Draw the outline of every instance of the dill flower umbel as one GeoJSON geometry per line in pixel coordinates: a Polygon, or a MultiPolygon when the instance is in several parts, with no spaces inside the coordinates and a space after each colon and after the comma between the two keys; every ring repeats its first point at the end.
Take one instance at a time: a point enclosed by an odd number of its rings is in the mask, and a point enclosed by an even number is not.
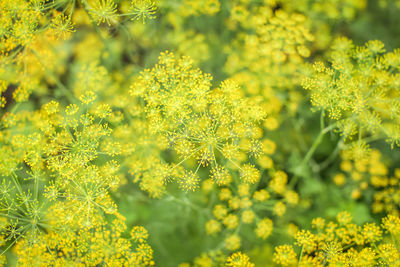
{"type": "MultiPolygon", "coordinates": [[[[92,1],[93,5],[91,6],[90,7],[90,13],[94,20],[99,24],[105,22],[109,25],[114,22],[115,22],[117,9],[116,3],[112,0],[99,0],[97,1],[92,1]]],[[[86,5],[88,5],[85,0],[86,5]]]]}
{"type": "Polygon", "coordinates": [[[274,262],[283,266],[290,266],[295,264],[297,260],[295,251],[291,245],[282,245],[275,248],[274,258],[274,262]]]}
{"type": "Polygon", "coordinates": [[[236,252],[227,258],[226,265],[226,266],[239,267],[253,267],[254,265],[255,264],[251,263],[249,257],[241,252],[236,252]]]}
{"type": "Polygon", "coordinates": [[[130,12],[133,16],[132,20],[141,20],[144,24],[146,19],[154,19],[157,8],[154,1],[149,0],[132,0],[131,3],[131,8],[130,12]]]}
{"type": "Polygon", "coordinates": [[[193,159],[197,161],[197,167],[193,170],[186,170],[176,178],[181,188],[186,191],[192,191],[198,188],[199,179],[198,173],[201,166],[212,166],[211,178],[220,185],[229,183],[231,179],[228,171],[239,169],[243,180],[250,183],[256,183],[260,178],[259,172],[254,166],[247,164],[241,165],[241,153],[253,153],[253,146],[242,148],[238,145],[241,140],[255,139],[255,130],[259,122],[264,118],[265,114],[260,106],[254,105],[250,99],[243,98],[238,87],[233,81],[229,80],[222,82],[220,87],[211,90],[211,76],[202,72],[192,66],[192,60],[187,57],[177,58],[170,52],[163,52],[159,58],[159,64],[153,68],[144,71],[131,88],[131,95],[144,99],[146,116],[151,126],[152,132],[162,134],[169,142],[179,158],[180,162],[171,164],[171,172],[183,166],[186,161],[193,159]],[[217,162],[223,159],[230,164],[221,165],[217,162]]]}
{"type": "Polygon", "coordinates": [[[386,52],[383,43],[377,40],[367,42],[364,46],[356,47],[351,40],[343,37],[335,40],[333,45],[329,62],[331,67],[319,61],[314,64],[314,74],[303,81],[304,88],[311,91],[311,102],[316,108],[327,110],[329,117],[340,122],[340,129],[349,139],[359,132],[359,142],[365,132],[373,135],[384,134],[392,145],[398,144],[398,107],[398,91],[396,87],[399,79],[397,63],[400,51],[386,52]]]}

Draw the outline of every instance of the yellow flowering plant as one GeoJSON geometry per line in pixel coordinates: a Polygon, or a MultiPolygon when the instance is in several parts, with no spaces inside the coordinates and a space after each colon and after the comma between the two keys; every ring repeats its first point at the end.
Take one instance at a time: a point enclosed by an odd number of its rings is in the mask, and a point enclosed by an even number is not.
{"type": "Polygon", "coordinates": [[[0,266],[122,266],[237,267],[292,266],[398,266],[400,262],[400,174],[399,167],[400,119],[400,44],[398,24],[400,16],[399,1],[391,0],[295,0],[5,0],[0,2],[0,266]]]}

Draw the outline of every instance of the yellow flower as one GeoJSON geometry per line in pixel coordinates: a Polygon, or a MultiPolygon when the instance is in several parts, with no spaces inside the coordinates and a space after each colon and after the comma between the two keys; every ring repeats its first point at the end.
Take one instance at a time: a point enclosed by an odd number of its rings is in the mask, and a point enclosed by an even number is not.
{"type": "Polygon", "coordinates": [[[130,11],[133,16],[132,20],[141,20],[144,24],[146,19],[154,19],[157,8],[157,7],[153,1],[149,0],[132,0],[131,3],[131,9],[130,11]]]}
{"type": "Polygon", "coordinates": [[[131,230],[130,234],[133,240],[134,240],[138,242],[142,243],[146,241],[148,237],[149,236],[147,231],[144,227],[140,226],[134,226],[131,230]]]}
{"type": "Polygon", "coordinates": [[[267,239],[265,238],[269,237],[272,232],[273,228],[273,221],[268,218],[263,218],[258,224],[257,222],[257,227],[255,230],[256,235],[260,238],[263,239],[267,239]]]}
{"type": "Polygon", "coordinates": [[[255,166],[250,164],[246,164],[242,166],[241,171],[241,177],[245,182],[253,184],[259,181],[260,177],[260,173],[259,172],[255,167],[255,166]]]}
{"type": "Polygon", "coordinates": [[[116,17],[117,7],[113,0],[99,0],[95,1],[91,1],[95,3],[91,6],[90,7],[89,11],[94,20],[99,24],[105,22],[109,25],[114,22],[115,22],[116,17]]]}
{"type": "Polygon", "coordinates": [[[238,235],[234,234],[229,236],[225,239],[225,245],[226,249],[230,250],[231,251],[239,249],[241,245],[241,239],[238,235]]]}
{"type": "Polygon", "coordinates": [[[297,261],[296,254],[292,246],[290,245],[282,245],[275,248],[275,252],[273,258],[274,262],[283,266],[290,266],[294,265],[297,261]]]}
{"type": "Polygon", "coordinates": [[[245,254],[244,254],[241,252],[236,252],[228,257],[226,261],[226,266],[237,267],[252,267],[256,266],[254,264],[250,262],[250,258],[245,254]]]}
{"type": "Polygon", "coordinates": [[[317,247],[317,245],[316,240],[317,242],[316,236],[309,231],[303,230],[301,230],[295,235],[296,243],[299,246],[303,247],[306,252],[310,253],[314,251],[317,247]]]}
{"type": "Polygon", "coordinates": [[[218,221],[214,220],[209,220],[206,224],[206,230],[207,234],[211,235],[215,235],[217,233],[221,231],[221,225],[218,221]]]}
{"type": "Polygon", "coordinates": [[[392,215],[388,215],[388,216],[382,219],[382,227],[391,234],[395,235],[399,235],[400,233],[400,218],[396,216],[392,215]]]}

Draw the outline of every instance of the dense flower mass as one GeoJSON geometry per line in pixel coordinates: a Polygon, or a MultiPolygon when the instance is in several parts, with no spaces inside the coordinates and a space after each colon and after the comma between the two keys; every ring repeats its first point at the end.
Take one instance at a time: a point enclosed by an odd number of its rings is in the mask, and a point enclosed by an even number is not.
{"type": "Polygon", "coordinates": [[[347,138],[351,138],[359,133],[358,142],[365,136],[373,134],[386,136],[387,140],[393,145],[399,145],[400,130],[399,126],[399,109],[400,105],[398,88],[400,80],[399,68],[400,54],[399,50],[387,53],[383,43],[377,40],[369,41],[363,46],[356,47],[351,40],[343,37],[334,41],[330,58],[331,67],[327,67],[321,62],[313,63],[314,75],[305,79],[302,86],[311,91],[312,104],[321,109],[327,110],[329,117],[339,121],[339,127],[343,135],[347,138]]]}
{"type": "Polygon", "coordinates": [[[400,1],[395,0],[85,0],[1,0],[0,5],[0,266],[143,266],[188,267],[343,266],[400,266],[400,57],[400,1]]]}
{"type": "Polygon", "coordinates": [[[198,188],[200,179],[198,173],[200,166],[212,166],[211,175],[216,183],[228,184],[230,181],[228,169],[239,169],[243,180],[250,183],[255,183],[261,178],[258,171],[253,165],[241,163],[248,158],[242,158],[238,155],[248,154],[254,158],[262,152],[262,145],[259,141],[257,124],[266,117],[262,109],[255,100],[245,98],[236,83],[230,80],[223,81],[219,88],[211,89],[211,76],[193,67],[191,59],[186,57],[176,59],[174,55],[168,51],[160,54],[159,63],[150,70],[145,70],[131,88],[131,95],[139,97],[144,101],[144,110],[151,130],[156,134],[161,134],[168,142],[180,160],[178,163],[170,163],[167,170],[164,174],[177,181],[180,187],[186,191],[193,191],[198,188]],[[179,169],[189,159],[197,160],[197,166],[194,171],[185,169],[176,173],[176,177],[170,176],[174,171],[179,169]]]}
{"type": "Polygon", "coordinates": [[[346,212],[342,212],[337,215],[336,221],[326,221],[322,218],[313,219],[311,227],[315,229],[315,234],[305,230],[299,231],[295,236],[297,246],[301,247],[300,257],[297,258],[292,245],[282,245],[275,248],[274,261],[283,266],[290,266],[297,262],[302,266],[322,266],[326,264],[333,266],[397,266],[400,262],[400,252],[398,248],[399,231],[387,230],[392,227],[395,228],[400,226],[400,222],[399,218],[391,215],[383,219],[380,226],[373,223],[366,223],[362,227],[352,223],[351,215],[346,212]],[[384,235],[384,230],[389,233],[384,235]]]}

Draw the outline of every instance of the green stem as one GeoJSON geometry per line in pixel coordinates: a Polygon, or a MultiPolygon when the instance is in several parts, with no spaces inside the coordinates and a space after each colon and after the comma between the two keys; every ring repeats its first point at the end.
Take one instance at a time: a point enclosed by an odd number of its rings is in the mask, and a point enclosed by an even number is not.
{"type": "Polygon", "coordinates": [[[329,166],[336,158],[339,153],[341,147],[342,147],[344,138],[343,140],[343,137],[337,144],[334,150],[325,161],[324,161],[320,164],[318,169],[319,171],[323,170],[329,166]]]}
{"type": "Polygon", "coordinates": [[[302,245],[299,258],[297,266],[299,267],[301,262],[302,257],[303,255],[304,245],[302,245]]]}
{"type": "Polygon", "coordinates": [[[325,134],[327,133],[336,127],[336,124],[333,124],[321,130],[311,147],[305,156],[303,160],[300,165],[303,166],[307,164],[311,158],[322,141],[325,134]]]}
{"type": "Polygon", "coordinates": [[[197,205],[193,203],[187,198],[186,198],[183,200],[174,196],[171,194],[167,194],[168,196],[169,197],[165,199],[168,201],[173,201],[177,203],[179,203],[193,209],[198,211],[198,212],[206,214],[208,216],[209,216],[208,211],[204,209],[197,205]]]}

